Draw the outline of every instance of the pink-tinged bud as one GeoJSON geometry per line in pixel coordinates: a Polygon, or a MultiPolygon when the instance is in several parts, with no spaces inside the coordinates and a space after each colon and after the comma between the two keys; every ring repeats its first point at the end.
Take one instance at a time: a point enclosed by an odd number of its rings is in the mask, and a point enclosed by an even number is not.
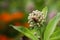
{"type": "Polygon", "coordinates": [[[56,15],[57,11],[56,10],[52,10],[48,15],[49,17],[49,21],[51,19],[56,15]]]}
{"type": "Polygon", "coordinates": [[[28,12],[32,12],[34,9],[34,4],[32,3],[28,3],[26,7],[26,9],[28,12]]]}

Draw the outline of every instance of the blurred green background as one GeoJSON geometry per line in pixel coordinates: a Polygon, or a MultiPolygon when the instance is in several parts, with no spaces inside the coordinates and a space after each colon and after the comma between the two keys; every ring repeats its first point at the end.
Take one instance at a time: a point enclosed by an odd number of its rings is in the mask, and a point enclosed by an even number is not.
{"type": "MultiPolygon", "coordinates": [[[[27,22],[28,20],[27,20],[28,14],[34,10],[39,10],[39,11],[42,11],[42,10],[44,7],[47,7],[48,8],[48,14],[47,14],[47,23],[49,22],[49,20],[51,20],[57,13],[60,12],[60,0],[0,0],[0,14],[2,14],[2,12],[5,12],[6,11],[6,12],[12,13],[12,12],[21,11],[25,14],[26,17],[25,17],[25,19],[20,20],[21,22],[27,22]]],[[[16,30],[13,30],[12,32],[11,31],[7,34],[8,36],[13,36],[14,37],[14,35],[18,34],[16,30]],[[15,33],[14,31],[16,31],[15,33]],[[13,34],[10,33],[13,33],[13,34]],[[10,34],[11,34],[11,35],[10,34]],[[14,34],[14,35],[13,34],[14,34]]],[[[9,28],[10,30],[12,29],[9,28]]],[[[58,25],[60,25],[59,23],[58,25]]],[[[1,19],[1,18],[0,18],[1,19]]]]}

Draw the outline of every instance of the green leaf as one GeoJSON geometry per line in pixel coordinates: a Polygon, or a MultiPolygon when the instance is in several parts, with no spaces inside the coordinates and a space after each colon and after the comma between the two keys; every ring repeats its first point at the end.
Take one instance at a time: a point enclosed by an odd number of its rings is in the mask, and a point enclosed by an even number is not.
{"type": "Polygon", "coordinates": [[[44,33],[44,40],[49,40],[50,37],[53,33],[59,20],[60,20],[60,13],[57,13],[57,14],[53,19],[52,18],[48,24],[44,33]]]}
{"type": "Polygon", "coordinates": [[[60,39],[60,35],[59,34],[56,36],[51,38],[52,40],[56,39],[60,39]]]}
{"type": "Polygon", "coordinates": [[[31,32],[28,28],[22,27],[23,26],[17,27],[13,26],[13,28],[22,33],[26,36],[32,39],[33,40],[38,40],[38,38],[32,33],[34,32],[31,32]]]}
{"type": "Polygon", "coordinates": [[[60,39],[60,27],[57,27],[54,33],[52,34],[51,39],[60,39]]]}
{"type": "Polygon", "coordinates": [[[46,7],[42,9],[42,11],[46,18],[47,15],[48,9],[48,8],[46,7]]]}

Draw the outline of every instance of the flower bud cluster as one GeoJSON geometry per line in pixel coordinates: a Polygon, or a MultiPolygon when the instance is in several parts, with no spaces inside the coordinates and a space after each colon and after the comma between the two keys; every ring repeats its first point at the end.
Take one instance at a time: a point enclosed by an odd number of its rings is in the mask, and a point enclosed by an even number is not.
{"type": "Polygon", "coordinates": [[[30,27],[33,27],[37,25],[40,27],[41,23],[42,25],[45,20],[45,16],[44,16],[43,12],[39,11],[40,10],[37,10],[33,11],[33,12],[29,14],[28,18],[28,22],[30,25],[30,27]]]}

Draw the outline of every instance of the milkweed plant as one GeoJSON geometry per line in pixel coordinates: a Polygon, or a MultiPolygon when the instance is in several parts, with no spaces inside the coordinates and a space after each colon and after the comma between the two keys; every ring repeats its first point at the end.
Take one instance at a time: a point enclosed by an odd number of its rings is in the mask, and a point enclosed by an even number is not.
{"type": "Polygon", "coordinates": [[[59,1],[55,3],[54,4],[55,1],[51,3],[52,0],[50,1],[51,0],[46,0],[48,2],[45,2],[45,0],[32,0],[33,1],[29,0],[26,1],[20,0],[15,1],[17,0],[13,1],[15,0],[8,0],[10,1],[7,0],[3,2],[2,0],[0,3],[1,3],[0,8],[1,9],[0,12],[0,40],[60,40],[60,14],[59,10],[58,12],[59,8],[60,7],[59,5],[56,4],[60,4],[60,2],[59,1]],[[59,6],[58,8],[57,6],[59,6]]]}
{"type": "Polygon", "coordinates": [[[60,17],[60,13],[59,13],[51,19],[48,23],[49,24],[46,24],[47,22],[46,23],[47,19],[46,21],[48,10],[48,8],[46,6],[45,9],[44,7],[42,11],[36,10],[35,10],[28,14],[28,18],[29,28],[26,28],[22,26],[18,27],[16,27],[12,25],[13,28],[22,33],[27,37],[30,39],[28,40],[59,40],[60,38],[60,36],[59,31],[60,33],[59,29],[60,27],[57,26],[58,21],[59,23],[60,17]]]}

